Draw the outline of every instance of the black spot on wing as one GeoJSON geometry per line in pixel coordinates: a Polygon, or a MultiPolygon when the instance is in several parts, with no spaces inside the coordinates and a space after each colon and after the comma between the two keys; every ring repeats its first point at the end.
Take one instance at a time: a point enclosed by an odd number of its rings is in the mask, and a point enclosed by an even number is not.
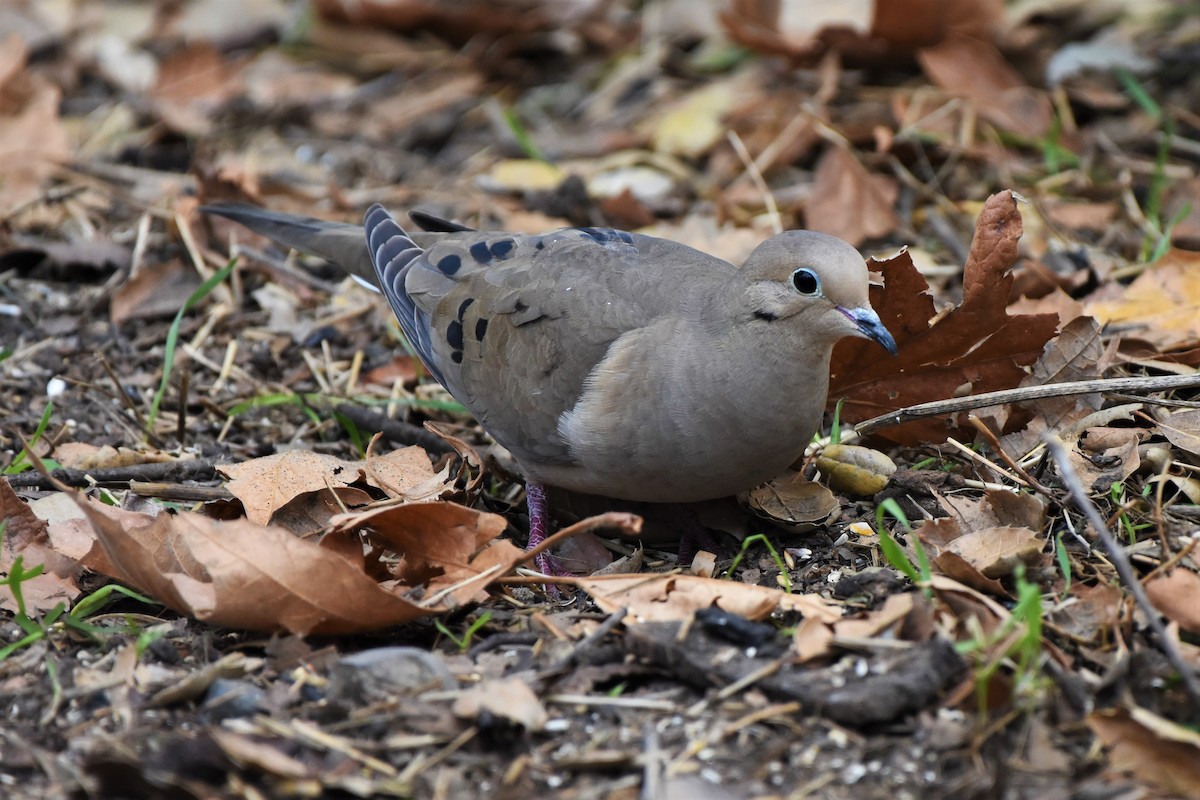
{"type": "Polygon", "coordinates": [[[449,277],[454,275],[461,268],[461,258],[456,254],[451,254],[443,257],[437,262],[437,268],[445,275],[449,277]]]}
{"type": "Polygon", "coordinates": [[[456,320],[451,322],[447,327],[446,334],[447,341],[454,350],[462,350],[464,341],[464,333],[462,323],[456,320]]]}
{"type": "Polygon", "coordinates": [[[502,260],[511,257],[515,244],[514,240],[510,239],[503,239],[493,243],[489,246],[489,250],[492,256],[502,260]]]}
{"type": "Polygon", "coordinates": [[[456,364],[462,364],[464,356],[463,351],[459,350],[452,351],[451,357],[452,361],[456,364]]]}
{"type": "Polygon", "coordinates": [[[476,300],[473,298],[467,298],[461,303],[457,312],[457,320],[462,321],[467,310],[476,300]]]}
{"type": "Polygon", "coordinates": [[[475,337],[477,341],[482,341],[486,333],[488,325],[488,320],[484,318],[480,318],[477,322],[475,328],[475,337]]]}
{"type": "Polygon", "coordinates": [[[480,264],[488,264],[492,260],[493,256],[486,242],[478,242],[470,246],[469,251],[472,257],[480,264]]]}

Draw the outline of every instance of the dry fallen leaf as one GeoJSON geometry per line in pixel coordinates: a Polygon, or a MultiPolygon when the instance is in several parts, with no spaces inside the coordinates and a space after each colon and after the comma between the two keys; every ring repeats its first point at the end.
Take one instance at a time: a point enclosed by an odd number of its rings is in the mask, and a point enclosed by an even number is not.
{"type": "Polygon", "coordinates": [[[1111,282],[1086,304],[1087,312],[1124,336],[1144,340],[1164,351],[1192,347],[1200,343],[1200,253],[1173,249],[1161,259],[1148,267],[1127,288],[1111,282]]]}
{"type": "Polygon", "coordinates": [[[1046,542],[1035,532],[1027,528],[1013,527],[996,527],[973,531],[957,538],[947,544],[935,562],[940,566],[941,555],[951,553],[958,556],[987,578],[996,579],[1009,576],[1018,564],[1023,563],[1027,565],[1039,564],[1045,561],[1042,550],[1046,542]]]}
{"type": "Polygon", "coordinates": [[[1200,798],[1200,736],[1195,732],[1142,708],[1120,708],[1094,712],[1087,717],[1087,723],[1110,752],[1111,760],[1106,771],[1116,775],[1132,773],[1140,780],[1180,797],[1200,798]]]}
{"type": "Polygon", "coordinates": [[[795,533],[804,533],[830,523],[841,510],[839,501],[828,488],[817,482],[805,480],[795,473],[787,473],[750,491],[746,496],[746,504],[755,514],[795,533]]]}
{"type": "MultiPolygon", "coordinates": [[[[7,481],[0,479],[0,519],[5,523],[0,550],[0,575],[10,576],[15,559],[21,557],[23,570],[27,572],[41,565],[45,568],[41,575],[22,581],[20,588],[27,613],[31,615],[52,609],[60,603],[69,606],[80,591],[73,578],[79,564],[51,548],[47,523],[37,517],[33,510],[17,496],[7,481]]],[[[0,586],[0,609],[10,612],[18,611],[18,607],[10,586],[0,586]]]]}
{"type": "Polygon", "coordinates": [[[160,62],[155,84],[149,94],[162,121],[174,130],[182,134],[201,135],[209,133],[213,127],[213,109],[242,91],[237,75],[237,66],[209,42],[198,42],[171,54],[160,62]]]}
{"type": "Polygon", "coordinates": [[[176,611],[210,623],[240,629],[270,632],[284,630],[300,635],[346,633],[376,630],[442,611],[476,596],[486,582],[511,568],[521,554],[515,547],[492,546],[471,557],[487,539],[503,530],[503,519],[462,508],[459,524],[417,534],[437,543],[420,555],[428,559],[430,550],[453,553],[457,560],[444,573],[464,579],[451,595],[452,605],[414,603],[400,596],[411,586],[390,579],[386,585],[365,572],[361,544],[348,554],[298,538],[282,528],[263,526],[245,520],[219,521],[194,513],[162,514],[140,526],[76,494],[77,502],[92,523],[95,533],[114,570],[110,576],[139,588],[176,611]],[[471,527],[461,515],[473,515],[479,524],[471,527]]]}
{"type": "Polygon", "coordinates": [[[1169,415],[1158,422],[1158,429],[1172,444],[1195,455],[1200,455],[1200,409],[1190,409],[1169,415]]]}
{"type": "MultiPolygon", "coordinates": [[[[1016,200],[1010,191],[991,196],[980,214],[963,277],[963,303],[949,312],[938,317],[928,285],[905,253],[874,265],[882,270],[885,282],[882,291],[872,287],[872,303],[898,343],[899,355],[891,359],[870,341],[845,339],[835,347],[829,395],[830,406],[845,397],[842,418],[851,423],[917,403],[1015,387],[1026,375],[1026,368],[1038,360],[1056,328],[1056,314],[1009,316],[999,298],[1008,298],[1013,280],[1010,270],[1016,257],[1022,226],[1016,200]]],[[[969,429],[960,430],[953,419],[933,418],[880,429],[877,435],[902,445],[942,443],[950,435],[972,438],[969,429]]]]}
{"type": "Polygon", "coordinates": [[[746,90],[737,86],[745,81],[736,76],[716,83],[709,84],[688,94],[663,112],[662,116],[654,123],[652,139],[655,150],[689,158],[696,158],[709,151],[724,135],[723,117],[733,106],[739,94],[746,90]]]}
{"type": "Polygon", "coordinates": [[[1138,448],[1140,438],[1138,430],[1126,428],[1090,428],[1083,431],[1068,452],[1071,465],[1086,489],[1095,494],[1106,494],[1113,484],[1122,482],[1136,471],[1140,463],[1138,448]]]}
{"type": "Polygon", "coordinates": [[[504,719],[521,726],[528,732],[537,732],[544,728],[549,716],[529,685],[516,676],[502,679],[484,681],[469,689],[456,699],[452,709],[456,716],[475,720],[483,715],[504,719]]]}
{"type": "Polygon", "coordinates": [[[662,621],[679,621],[691,619],[698,610],[714,607],[754,620],[762,619],[775,611],[797,611],[804,615],[830,623],[842,618],[841,606],[816,594],[794,595],[771,588],[687,575],[615,575],[575,579],[572,584],[586,591],[607,614],[628,607],[627,624],[662,621]]]}
{"type": "Polygon", "coordinates": [[[43,76],[26,71],[27,47],[19,34],[13,32],[0,43],[0,177],[0,213],[6,216],[14,209],[38,197],[42,190],[42,183],[71,158],[68,136],[62,125],[59,114],[61,91],[43,76]]]}
{"type": "MultiPolygon", "coordinates": [[[[1020,458],[1040,443],[1042,435],[1047,431],[1062,432],[1100,407],[1102,398],[1099,392],[1055,398],[1043,398],[1025,403],[996,408],[983,408],[972,412],[982,419],[994,412],[1001,429],[1007,432],[1001,440],[1004,451],[1020,458]]],[[[1021,382],[1022,387],[1100,378],[1103,371],[1104,351],[1098,323],[1092,317],[1077,317],[1063,326],[1059,334],[1047,347],[1030,372],[1021,382]]]]}
{"type": "Polygon", "coordinates": [[[1145,583],[1145,590],[1154,606],[1169,619],[1178,623],[1181,628],[1192,633],[1200,633],[1200,574],[1182,567],[1178,567],[1168,573],[1162,574],[1145,583]]]}
{"type": "Polygon", "coordinates": [[[1046,94],[1029,86],[995,46],[989,41],[961,34],[952,34],[940,42],[918,52],[918,60],[932,82],[947,90],[964,96],[981,116],[1004,130],[1032,138],[1044,136],[1049,130],[1053,119],[1051,104],[1046,94]]]}
{"type": "Polygon", "coordinates": [[[1123,608],[1123,591],[1116,582],[1091,585],[1076,583],[1070,590],[1071,602],[1058,604],[1048,615],[1049,621],[1083,642],[1097,642],[1108,636],[1121,619],[1123,608]]]}
{"type": "Polygon", "coordinates": [[[114,292],[110,302],[110,318],[114,325],[123,325],[131,321],[174,316],[200,284],[201,280],[195,269],[177,258],[168,261],[145,266],[120,284],[114,292]]]}
{"type": "Polygon", "coordinates": [[[847,146],[835,145],[827,149],[818,162],[810,196],[805,207],[805,223],[808,228],[839,237],[856,246],[868,239],[882,237],[892,232],[900,222],[893,208],[900,189],[893,178],[867,171],[847,146]]]}
{"type": "Polygon", "coordinates": [[[297,450],[217,467],[220,471],[231,479],[226,488],[243,503],[249,521],[266,525],[275,512],[303,493],[323,490],[329,486],[348,486],[360,482],[395,493],[402,493],[436,477],[425,450],[415,445],[364,461],[350,462],[326,454],[297,450]]]}

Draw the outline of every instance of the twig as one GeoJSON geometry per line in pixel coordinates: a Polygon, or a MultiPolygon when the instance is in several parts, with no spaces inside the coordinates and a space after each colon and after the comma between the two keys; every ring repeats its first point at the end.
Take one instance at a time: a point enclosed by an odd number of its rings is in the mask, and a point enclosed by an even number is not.
{"type": "MultiPolygon", "coordinates": [[[[560,674],[565,672],[572,666],[580,663],[589,651],[593,649],[596,645],[614,629],[623,622],[629,611],[628,607],[623,607],[610,615],[590,633],[576,644],[569,653],[547,671],[548,674],[560,674]]],[[[538,678],[546,678],[547,674],[541,674],[538,678]]]]}
{"type": "Polygon", "coordinates": [[[1158,612],[1150,601],[1124,550],[1114,538],[1071,465],[1062,441],[1052,434],[1044,437],[1048,450],[1058,466],[1060,475],[1076,506],[1084,515],[1103,545],[1122,582],[1127,586],[1135,601],[1145,616],[1163,651],[1172,665],[1178,672],[1184,687],[1197,709],[1200,709],[1200,681],[1169,636],[1158,612]]]}
{"type": "Polygon", "coordinates": [[[1001,404],[1053,397],[1114,391],[1137,391],[1148,392],[1200,387],[1200,375],[1187,375],[1103,379],[1049,384],[989,392],[965,397],[914,405],[869,419],[855,425],[854,432],[862,436],[877,429],[918,419],[1001,404]]]}
{"type": "Polygon", "coordinates": [[[946,443],[957,450],[965,457],[985,467],[1019,485],[1029,488],[1029,484],[1022,478],[1017,475],[1006,472],[1001,466],[979,454],[952,437],[947,439],[946,443]]]}
{"type": "Polygon", "coordinates": [[[147,482],[131,480],[128,487],[132,493],[142,497],[150,497],[169,500],[199,502],[230,500],[234,498],[233,494],[223,487],[213,487],[194,484],[187,484],[163,482],[147,482]]]}
{"type": "Polygon", "coordinates": [[[775,234],[781,233],[783,229],[780,215],[774,197],[745,145],[738,134],[732,130],[727,133],[727,137],[731,145],[746,169],[751,180],[762,196],[775,234]]]}
{"type": "Polygon", "coordinates": [[[1001,459],[1005,461],[1013,471],[1031,487],[1047,497],[1054,498],[1054,493],[1018,464],[1003,448],[999,439],[978,416],[969,415],[968,420],[973,427],[980,433],[1001,459]]]}
{"type": "MultiPolygon", "coordinates": [[[[72,469],[58,469],[49,473],[50,477],[64,484],[79,488],[85,488],[93,485],[112,486],[139,480],[146,481],[181,482],[185,480],[215,480],[217,475],[213,464],[207,461],[184,460],[88,470],[72,469]]],[[[27,472],[6,477],[13,488],[31,488],[56,489],[50,479],[39,474],[27,472]]]]}
{"type": "Polygon", "coordinates": [[[641,532],[642,520],[639,516],[625,512],[607,512],[580,521],[563,529],[548,537],[536,547],[527,551],[518,563],[527,563],[543,552],[557,545],[566,539],[586,531],[597,530],[618,530],[627,535],[635,535],[641,532]]]}

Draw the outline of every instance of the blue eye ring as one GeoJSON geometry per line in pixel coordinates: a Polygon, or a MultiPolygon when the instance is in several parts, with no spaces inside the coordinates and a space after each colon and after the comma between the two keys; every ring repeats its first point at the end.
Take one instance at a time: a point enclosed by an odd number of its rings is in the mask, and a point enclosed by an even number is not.
{"type": "Polygon", "coordinates": [[[792,284],[797,291],[803,295],[808,296],[818,296],[821,292],[821,285],[820,280],[816,273],[811,269],[807,268],[799,268],[792,273],[791,280],[792,284]]]}

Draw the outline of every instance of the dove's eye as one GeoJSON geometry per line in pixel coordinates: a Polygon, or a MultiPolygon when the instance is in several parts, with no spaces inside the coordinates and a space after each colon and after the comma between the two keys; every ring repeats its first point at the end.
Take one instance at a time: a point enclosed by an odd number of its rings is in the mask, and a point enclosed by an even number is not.
{"type": "Polygon", "coordinates": [[[806,268],[802,268],[795,270],[792,274],[791,279],[794,286],[801,294],[808,296],[813,296],[819,294],[821,290],[820,280],[813,270],[806,268]]]}

